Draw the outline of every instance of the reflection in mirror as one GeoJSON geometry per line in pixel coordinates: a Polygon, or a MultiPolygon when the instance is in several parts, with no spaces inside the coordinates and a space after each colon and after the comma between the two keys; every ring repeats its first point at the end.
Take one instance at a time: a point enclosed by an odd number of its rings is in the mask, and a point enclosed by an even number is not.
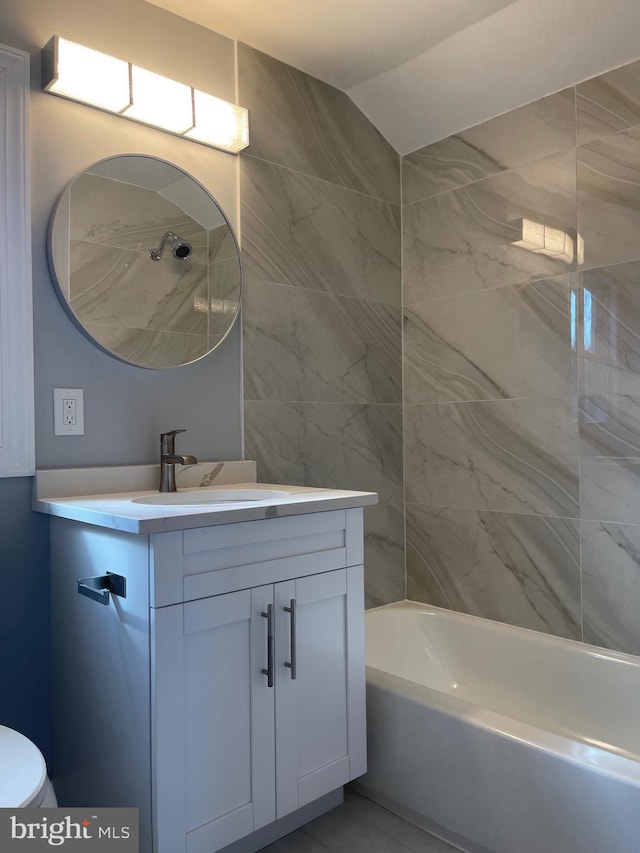
{"type": "Polygon", "coordinates": [[[58,293],[67,312],[79,328],[102,349],[119,359],[145,368],[166,368],[192,363],[212,351],[228,334],[239,311],[241,291],[241,270],[238,246],[228,220],[210,193],[186,172],[162,160],[142,155],[121,155],[103,160],[86,170],[66,188],[52,216],[49,238],[49,259],[58,293]]]}

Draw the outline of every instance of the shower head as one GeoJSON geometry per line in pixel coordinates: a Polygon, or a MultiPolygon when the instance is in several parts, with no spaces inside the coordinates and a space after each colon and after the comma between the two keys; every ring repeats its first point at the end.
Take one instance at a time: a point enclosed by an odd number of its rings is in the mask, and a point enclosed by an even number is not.
{"type": "Polygon", "coordinates": [[[150,256],[153,261],[160,261],[165,245],[169,241],[170,243],[170,249],[172,256],[178,260],[186,260],[191,256],[193,249],[192,245],[185,239],[168,230],[163,236],[157,249],[150,249],[150,256]]]}

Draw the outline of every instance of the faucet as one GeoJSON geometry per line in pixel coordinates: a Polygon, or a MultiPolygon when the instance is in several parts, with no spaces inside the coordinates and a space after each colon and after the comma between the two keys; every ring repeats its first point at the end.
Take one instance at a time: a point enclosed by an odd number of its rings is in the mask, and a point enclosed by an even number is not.
{"type": "Polygon", "coordinates": [[[183,429],[179,429],[160,434],[161,447],[160,466],[161,472],[159,492],[177,492],[175,480],[175,464],[186,465],[197,464],[197,460],[195,456],[189,455],[176,455],[175,450],[175,435],[187,431],[183,429]]]}

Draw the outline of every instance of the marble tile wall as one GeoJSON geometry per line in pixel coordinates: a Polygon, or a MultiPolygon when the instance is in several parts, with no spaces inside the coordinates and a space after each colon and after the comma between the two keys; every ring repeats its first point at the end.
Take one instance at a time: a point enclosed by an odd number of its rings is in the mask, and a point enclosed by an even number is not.
{"type": "Polygon", "coordinates": [[[67,299],[72,312],[99,345],[123,358],[157,368],[192,362],[204,356],[221,333],[215,323],[227,326],[227,317],[210,309],[214,294],[231,296],[240,284],[238,264],[228,260],[233,241],[226,224],[210,231],[158,192],[93,174],[86,174],[73,185],[69,217],[69,291],[67,299]],[[194,250],[187,262],[174,259],[165,251],[161,263],[155,264],[149,257],[150,250],[158,247],[164,233],[170,231],[188,239],[194,250]]]}
{"type": "Polygon", "coordinates": [[[245,283],[243,314],[246,457],[257,460],[260,480],[378,491],[380,504],[365,511],[365,581],[368,606],[405,598],[402,422],[400,157],[344,93],[247,46],[238,45],[239,100],[251,113],[251,145],[241,160],[241,233],[245,283]]]}
{"type": "Polygon", "coordinates": [[[404,455],[405,470],[407,597],[640,655],[640,427],[640,61],[521,108],[402,158],[403,215],[404,455]]]}

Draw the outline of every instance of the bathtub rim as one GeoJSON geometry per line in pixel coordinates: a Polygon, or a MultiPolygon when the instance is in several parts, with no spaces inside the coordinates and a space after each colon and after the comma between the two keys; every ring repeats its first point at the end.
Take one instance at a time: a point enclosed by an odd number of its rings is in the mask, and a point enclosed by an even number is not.
{"type": "Polygon", "coordinates": [[[525,633],[529,635],[535,635],[535,642],[554,647],[571,647],[578,653],[602,659],[612,659],[620,663],[640,668],[640,656],[595,645],[584,641],[561,637],[541,631],[445,608],[408,599],[404,599],[365,610],[365,625],[367,615],[393,609],[424,612],[436,616],[440,616],[457,622],[470,624],[477,622],[483,623],[498,633],[505,634],[516,634],[525,633]]]}

